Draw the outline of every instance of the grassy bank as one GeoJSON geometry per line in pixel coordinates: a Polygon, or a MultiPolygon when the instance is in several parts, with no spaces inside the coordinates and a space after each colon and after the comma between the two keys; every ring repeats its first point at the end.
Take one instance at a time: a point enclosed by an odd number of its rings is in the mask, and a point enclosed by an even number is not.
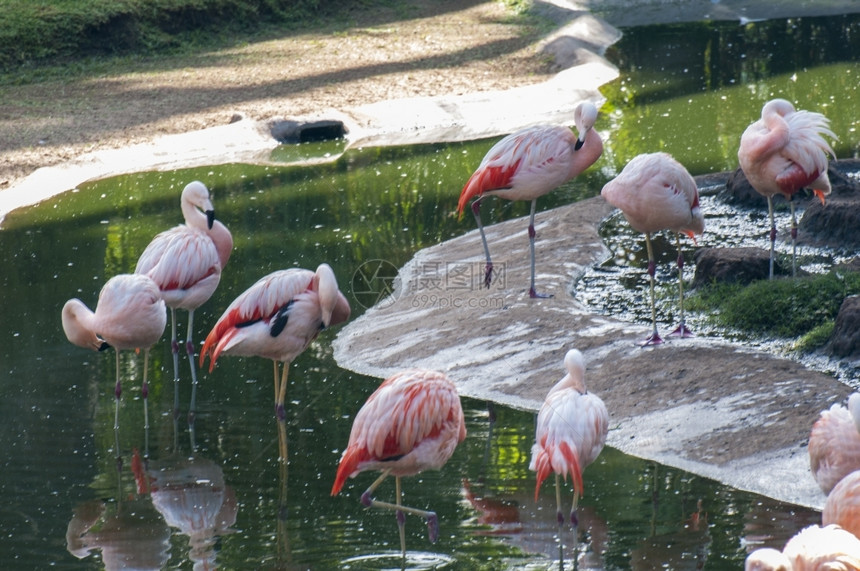
{"type": "Polygon", "coordinates": [[[248,33],[270,25],[297,27],[310,25],[335,15],[347,14],[350,9],[381,3],[385,0],[175,0],[0,0],[0,70],[7,72],[20,67],[52,63],[96,55],[149,54],[211,40],[213,33],[217,38],[236,33],[248,33]]]}

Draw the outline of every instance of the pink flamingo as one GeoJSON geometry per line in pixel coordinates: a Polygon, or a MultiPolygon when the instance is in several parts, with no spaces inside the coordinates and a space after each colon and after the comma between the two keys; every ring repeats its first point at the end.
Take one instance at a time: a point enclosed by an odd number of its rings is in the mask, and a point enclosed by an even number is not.
{"type": "MultiPolygon", "coordinates": [[[[290,363],[308,347],[322,329],[347,321],[350,314],[349,303],[340,291],[332,268],[327,264],[321,264],[315,272],[305,269],[293,268],[274,272],[262,278],[235,299],[219,319],[207,337],[200,354],[200,365],[210,356],[210,373],[220,355],[256,356],[273,360],[277,419],[282,423],[286,417],[284,404],[290,363]],[[283,362],[283,372],[279,376],[279,362],[283,362]]],[[[285,442],[281,442],[281,461],[287,460],[285,442]]]]}
{"type": "Polygon", "coordinates": [[[831,189],[827,173],[827,154],[836,157],[831,147],[824,139],[824,135],[836,140],[836,136],[829,128],[829,121],[823,114],[801,110],[797,112],[791,103],[783,99],[773,99],[763,106],[760,119],[751,124],[742,134],[738,155],[740,167],[754,189],[767,198],[770,222],[770,264],[769,277],[773,279],[774,257],[774,244],[776,237],[772,197],[779,193],[789,200],[791,209],[792,263],[792,274],[796,272],[796,247],[797,227],[793,197],[801,189],[810,187],[823,204],[831,189]]]}
{"type": "Polygon", "coordinates": [[[532,455],[529,469],[536,472],[535,501],[537,501],[541,484],[552,471],[555,475],[558,526],[564,525],[564,518],[561,508],[561,493],[560,476],[566,479],[570,473],[574,491],[570,519],[575,528],[578,522],[576,512],[578,501],[584,490],[582,474],[585,468],[597,458],[604,446],[608,431],[608,412],[602,399],[587,391],[584,381],[585,365],[582,353],[574,348],[565,354],[564,364],[568,373],[551,388],[538,414],[535,443],[532,448],[532,455]]]}
{"type": "Polygon", "coordinates": [[[480,232],[486,258],[484,285],[489,289],[493,267],[486,238],[480,216],[480,205],[485,196],[496,196],[510,200],[531,200],[531,210],[528,231],[530,244],[531,276],[529,293],[531,297],[547,297],[536,292],[535,287],[534,219],[537,199],[577,176],[595,162],[602,154],[603,144],[599,135],[593,128],[597,115],[597,108],[591,102],[581,102],[575,110],[574,121],[579,134],[576,138],[569,128],[557,126],[537,126],[524,129],[505,137],[491,148],[461,191],[457,210],[461,216],[467,203],[474,198],[471,207],[480,232]]]}
{"type": "Polygon", "coordinates": [[[838,526],[830,525],[823,527],[815,525],[803,529],[786,544],[782,552],[772,548],[757,549],[746,558],[745,571],[791,571],[835,569],[843,571],[860,571],[860,539],[838,526]]]}
{"type": "Polygon", "coordinates": [[[858,469],[842,478],[831,491],[828,495],[822,514],[822,525],[836,524],[860,538],[860,467],[858,469]]]}
{"type": "Polygon", "coordinates": [[[401,477],[413,475],[429,469],[440,469],[448,460],[457,446],[466,436],[464,416],[455,386],[442,372],[422,370],[409,370],[397,373],[386,379],[368,399],[356,415],[351,431],[348,445],[341,458],[331,493],[336,496],[342,488],[347,477],[353,477],[366,470],[382,470],[381,474],[361,496],[363,506],[396,510],[402,553],[405,558],[405,512],[426,518],[431,542],[438,536],[438,521],[435,513],[401,505],[401,477]],[[396,504],[375,500],[372,494],[388,475],[395,475],[396,491],[396,504]]]}
{"type": "Polygon", "coordinates": [[[686,234],[695,241],[695,234],[702,234],[704,230],[704,217],[700,207],[697,186],[689,172],[676,160],[666,153],[641,154],[631,160],[617,177],[603,187],[601,194],[609,203],[620,209],[632,227],[636,230],[645,234],[648,259],[648,273],[650,277],[650,291],[653,331],[642,345],[659,344],[663,342],[657,329],[654,289],[656,266],[650,237],[650,233],[668,229],[676,232],[678,253],[677,262],[679,278],[680,306],[680,324],[670,335],[689,337],[693,334],[686,326],[684,318],[683,270],[684,260],[681,252],[680,233],[686,234]]]}
{"type": "Polygon", "coordinates": [[[838,403],[832,405],[830,409],[823,411],[813,425],[809,439],[808,450],[812,474],[824,493],[829,494],[834,487],[843,477],[856,470],[860,470],[860,392],[849,395],[847,408],[838,403]]]}
{"type": "Polygon", "coordinates": [[[120,364],[120,350],[145,348],[144,371],[142,386],[142,396],[144,400],[145,428],[148,432],[148,386],[147,381],[149,350],[163,334],[166,324],[166,310],[158,287],[149,277],[132,274],[121,274],[110,279],[100,291],[95,312],[91,311],[83,302],[75,298],[66,302],[62,310],[62,323],[65,334],[70,342],[81,347],[100,351],[112,346],[116,352],[115,419],[115,435],[119,429],[119,403],[121,395],[120,364]]]}
{"type": "Polygon", "coordinates": [[[178,385],[179,381],[178,362],[179,345],[177,340],[176,319],[176,309],[184,309],[188,311],[186,350],[189,359],[192,381],[192,395],[189,410],[189,420],[193,423],[196,406],[197,377],[194,362],[193,327],[194,311],[210,298],[220,282],[221,273],[231,254],[233,243],[231,234],[223,224],[215,220],[215,215],[207,187],[202,182],[194,181],[186,185],[181,195],[181,208],[185,222],[155,236],[139,258],[135,273],[144,274],[153,279],[162,292],[162,296],[171,312],[171,347],[173,356],[175,397],[174,414],[178,414],[179,406],[178,385]]]}

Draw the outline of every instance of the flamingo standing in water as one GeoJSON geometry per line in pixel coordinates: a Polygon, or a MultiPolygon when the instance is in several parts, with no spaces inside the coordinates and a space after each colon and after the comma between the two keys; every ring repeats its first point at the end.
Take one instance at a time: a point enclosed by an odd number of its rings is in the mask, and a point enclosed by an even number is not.
{"type": "Polygon", "coordinates": [[[656,266],[650,237],[651,233],[667,229],[676,232],[678,253],[677,262],[679,278],[680,324],[670,335],[685,337],[693,335],[684,322],[683,268],[684,260],[681,252],[680,233],[686,234],[695,241],[695,234],[702,234],[704,230],[704,217],[700,208],[698,191],[694,179],[682,165],[666,153],[641,154],[631,160],[617,177],[603,187],[601,194],[609,203],[620,209],[632,227],[636,230],[645,234],[648,259],[648,273],[650,277],[650,292],[653,332],[642,344],[647,345],[663,343],[657,329],[654,289],[656,266]]]}
{"type": "MultiPolygon", "coordinates": [[[[290,363],[308,347],[322,329],[346,321],[350,314],[349,303],[340,291],[332,268],[327,264],[322,264],[314,271],[298,268],[276,271],[262,278],[235,299],[219,319],[205,340],[200,356],[200,366],[209,354],[211,373],[220,355],[255,356],[273,359],[276,413],[278,421],[284,423],[286,416],[284,404],[290,363]],[[279,362],[283,364],[283,372],[279,376],[279,362]]],[[[285,444],[281,441],[281,461],[287,461],[285,444]]]]}
{"type": "Polygon", "coordinates": [[[750,125],[742,134],[738,155],[740,167],[754,189],[767,198],[770,223],[770,256],[769,277],[773,279],[774,263],[774,244],[776,237],[772,198],[779,193],[789,200],[791,209],[792,265],[792,275],[796,273],[796,247],[797,227],[793,197],[801,189],[809,187],[824,205],[826,195],[830,194],[831,188],[827,173],[828,154],[835,157],[835,153],[822,136],[838,139],[829,128],[829,120],[822,114],[803,110],[797,111],[791,103],[783,99],[773,99],[763,106],[760,119],[750,125]]]}
{"type": "Polygon", "coordinates": [[[561,492],[560,477],[566,479],[570,473],[574,491],[570,516],[571,523],[575,528],[578,523],[576,512],[578,501],[584,490],[582,474],[585,468],[597,458],[604,446],[608,432],[608,412],[602,399],[587,391],[584,381],[585,365],[582,353],[575,348],[565,354],[564,364],[568,373],[551,388],[538,414],[535,443],[532,448],[532,455],[529,469],[536,472],[535,502],[537,502],[541,485],[551,472],[555,477],[558,522],[560,526],[565,522],[561,507],[561,492]]]}
{"type": "Polygon", "coordinates": [[[429,469],[440,469],[448,460],[457,446],[466,436],[464,416],[455,386],[442,372],[422,370],[408,370],[393,375],[385,380],[367,400],[355,417],[347,446],[342,455],[331,492],[332,496],[337,495],[342,488],[347,477],[353,477],[366,470],[382,470],[381,474],[361,496],[361,501],[364,506],[395,510],[399,529],[402,555],[406,556],[405,535],[405,513],[411,513],[426,518],[431,542],[438,536],[438,521],[435,513],[401,505],[401,477],[413,475],[429,469]],[[374,491],[389,474],[395,476],[396,492],[396,503],[383,502],[373,498],[374,491]]]}
{"type": "Polygon", "coordinates": [[[461,191],[457,210],[461,216],[467,204],[472,198],[471,209],[477,222],[485,252],[486,262],[484,285],[489,289],[493,267],[486,238],[480,216],[480,205],[485,196],[496,196],[510,200],[531,200],[531,207],[528,231],[530,246],[531,274],[529,296],[534,297],[548,297],[535,291],[535,255],[534,250],[535,234],[534,223],[537,198],[544,195],[577,176],[591,165],[601,156],[603,147],[601,137],[593,128],[597,115],[597,108],[591,102],[582,102],[575,109],[574,121],[579,134],[575,136],[568,127],[554,126],[537,126],[524,129],[505,137],[491,148],[461,191]]]}
{"type": "Polygon", "coordinates": [[[860,470],[860,393],[854,393],[849,396],[846,407],[838,403],[832,405],[830,409],[823,411],[812,427],[809,440],[808,449],[812,474],[819,486],[825,494],[829,494],[836,484],[845,476],[856,470],[860,470]]]}
{"type": "Polygon", "coordinates": [[[845,571],[860,571],[860,540],[849,532],[837,526],[831,525],[823,527],[815,525],[803,529],[786,544],[782,552],[772,548],[757,549],[746,558],[745,571],[794,571],[827,569],[845,571]]]}
{"type": "Polygon", "coordinates": [[[181,208],[185,222],[155,236],[139,258],[134,273],[146,275],[153,279],[162,292],[162,296],[171,312],[171,348],[173,356],[175,397],[174,414],[178,414],[179,406],[178,385],[179,381],[178,362],[179,345],[177,340],[176,319],[176,309],[188,310],[186,349],[191,370],[192,390],[189,418],[192,423],[196,409],[197,376],[194,361],[193,328],[194,311],[210,298],[219,284],[222,271],[231,254],[233,243],[230,231],[216,219],[207,187],[201,182],[195,180],[186,186],[181,195],[181,208]]]}
{"type": "Polygon", "coordinates": [[[110,279],[100,291],[95,313],[78,299],[69,299],[62,309],[62,323],[65,334],[70,342],[81,347],[99,351],[113,347],[116,353],[115,418],[115,434],[119,428],[119,403],[121,395],[120,364],[119,352],[123,350],[145,348],[144,371],[142,386],[145,416],[145,429],[148,430],[148,386],[147,381],[149,350],[163,334],[166,324],[166,308],[159,289],[153,280],[143,275],[121,274],[110,279]]]}

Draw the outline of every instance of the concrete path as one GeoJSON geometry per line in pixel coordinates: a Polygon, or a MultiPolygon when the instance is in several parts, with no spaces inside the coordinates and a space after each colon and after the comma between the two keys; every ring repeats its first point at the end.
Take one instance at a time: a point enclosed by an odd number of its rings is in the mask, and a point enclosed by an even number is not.
{"type": "Polygon", "coordinates": [[[608,444],[627,453],[716,479],[733,487],[820,510],[825,499],[811,476],[806,445],[810,429],[821,411],[850,394],[848,388],[831,377],[805,368],[800,364],[715,339],[699,338],[672,340],[658,347],[640,348],[636,343],[647,336],[651,326],[626,323],[592,312],[571,293],[587,267],[600,263],[610,255],[598,234],[599,224],[614,210],[600,197],[537,214],[537,289],[555,296],[538,301],[528,298],[529,261],[526,217],[487,227],[487,236],[500,276],[488,289],[479,287],[485,265],[478,231],[420,251],[400,272],[397,291],[342,328],[334,343],[334,356],[340,366],[381,378],[406,367],[424,367],[446,371],[463,395],[537,412],[549,388],[564,375],[562,360],[569,347],[582,350],[587,361],[586,386],[604,400],[611,414],[608,444]]]}

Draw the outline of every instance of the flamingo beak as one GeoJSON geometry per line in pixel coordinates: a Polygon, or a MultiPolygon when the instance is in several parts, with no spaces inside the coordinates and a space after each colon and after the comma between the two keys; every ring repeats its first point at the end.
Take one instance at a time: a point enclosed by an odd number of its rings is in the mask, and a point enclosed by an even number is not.
{"type": "Polygon", "coordinates": [[[578,138],[575,144],[574,149],[576,151],[580,150],[582,147],[584,143],[584,140],[578,138]]]}
{"type": "Polygon", "coordinates": [[[215,214],[214,210],[206,210],[207,222],[208,229],[212,229],[215,219],[215,214]]]}

